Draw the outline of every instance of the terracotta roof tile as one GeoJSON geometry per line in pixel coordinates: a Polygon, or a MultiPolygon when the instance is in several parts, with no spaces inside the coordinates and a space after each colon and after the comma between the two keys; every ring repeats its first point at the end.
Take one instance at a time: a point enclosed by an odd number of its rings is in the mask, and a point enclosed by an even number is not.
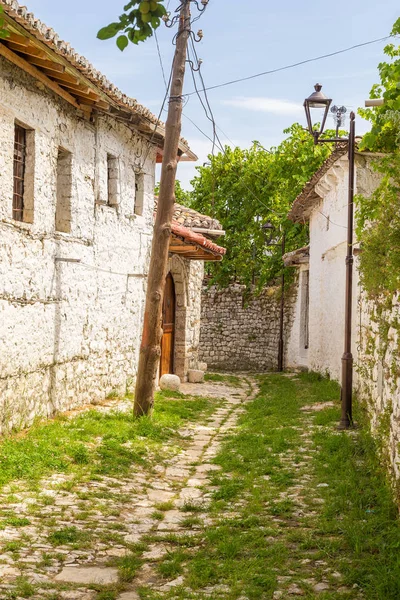
{"type": "Polygon", "coordinates": [[[300,222],[307,221],[312,207],[321,199],[314,191],[315,186],[333,165],[336,161],[346,154],[347,150],[347,144],[336,149],[332,153],[319,169],[314,174],[308,183],[304,187],[302,191],[294,201],[291,209],[288,214],[289,219],[295,222],[300,222]]]}
{"type": "MultiPolygon", "coordinates": [[[[208,231],[219,231],[223,232],[221,223],[217,220],[209,216],[202,214],[191,208],[186,207],[175,202],[174,216],[174,220],[179,224],[189,228],[204,229],[204,232],[208,231]]],[[[157,203],[158,199],[156,197],[155,202],[155,212],[157,209],[157,203]]]]}
{"type": "MultiPolygon", "coordinates": [[[[121,107],[148,119],[152,124],[156,125],[157,121],[157,117],[148,109],[142,105],[135,99],[131,98],[122,92],[112,83],[85,58],[76,52],[69,43],[62,40],[55,31],[36,18],[33,13],[29,12],[26,6],[22,6],[15,0],[0,0],[0,5],[3,6],[5,13],[40,41],[44,43],[57,54],[61,56],[66,60],[111,99],[121,107]]],[[[189,143],[183,138],[180,139],[187,147],[189,143]]],[[[165,125],[160,121],[158,125],[165,129],[165,125]]]]}
{"type": "Polygon", "coordinates": [[[207,250],[216,255],[222,256],[226,254],[226,249],[216,244],[201,234],[193,231],[189,228],[183,226],[174,220],[173,219],[172,226],[172,233],[177,236],[182,238],[189,243],[197,245],[207,250]]]}

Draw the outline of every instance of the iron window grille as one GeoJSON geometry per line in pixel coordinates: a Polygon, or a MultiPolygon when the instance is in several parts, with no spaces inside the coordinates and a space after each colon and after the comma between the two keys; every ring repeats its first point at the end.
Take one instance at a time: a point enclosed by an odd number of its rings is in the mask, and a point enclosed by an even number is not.
{"type": "Polygon", "coordinates": [[[24,203],[24,185],[26,161],[26,131],[22,126],[15,124],[14,147],[13,178],[14,185],[13,190],[13,219],[19,221],[23,221],[24,203]]]}

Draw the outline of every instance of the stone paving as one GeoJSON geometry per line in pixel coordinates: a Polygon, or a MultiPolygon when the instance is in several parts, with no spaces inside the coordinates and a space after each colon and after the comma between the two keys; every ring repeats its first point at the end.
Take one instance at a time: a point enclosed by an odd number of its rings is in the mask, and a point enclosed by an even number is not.
{"type": "MultiPolygon", "coordinates": [[[[182,583],[182,578],[167,582],[156,572],[155,565],[169,550],[165,534],[193,535],[193,531],[182,526],[185,505],[206,506],[211,493],[206,484],[209,472],[219,468],[210,462],[217,453],[223,435],[234,427],[244,403],[254,397],[257,386],[244,378],[241,386],[235,387],[219,382],[208,382],[200,385],[184,384],[181,390],[184,394],[224,399],[225,403],[204,423],[192,424],[180,433],[184,441],[179,452],[162,465],[156,465],[150,473],[135,465],[130,477],[119,479],[103,477],[97,481],[87,481],[69,486],[69,476],[57,473],[40,482],[39,495],[21,485],[12,484],[4,487],[0,495],[0,504],[3,511],[8,508],[21,519],[21,525],[25,518],[29,524],[22,527],[7,526],[0,531],[0,544],[4,547],[0,558],[0,600],[28,597],[37,600],[95,600],[101,591],[116,585],[118,600],[134,600],[138,598],[137,590],[141,585],[149,586],[161,592],[170,590],[182,583]],[[145,560],[132,582],[124,583],[117,567],[112,565],[112,560],[129,556],[131,549],[150,533],[161,541],[147,545],[141,558],[145,560]],[[56,524],[59,535],[55,543],[48,542],[56,524]],[[93,505],[93,492],[99,500],[93,505]]],[[[197,516],[207,525],[207,516],[199,512],[197,516]]],[[[127,408],[122,401],[120,409],[127,408]]]]}

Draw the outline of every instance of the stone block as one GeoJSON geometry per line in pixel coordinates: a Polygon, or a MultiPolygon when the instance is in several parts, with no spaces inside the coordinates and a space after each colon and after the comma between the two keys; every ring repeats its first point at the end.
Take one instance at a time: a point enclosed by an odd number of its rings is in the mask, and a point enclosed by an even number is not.
{"type": "Polygon", "coordinates": [[[181,382],[180,378],[176,375],[170,374],[166,374],[161,377],[159,381],[159,385],[162,390],[179,391],[181,383],[181,382]]]}
{"type": "Polygon", "coordinates": [[[191,383],[203,383],[204,381],[204,371],[200,370],[195,370],[193,369],[188,371],[188,381],[191,383]]]}
{"type": "Polygon", "coordinates": [[[206,372],[208,367],[207,363],[203,362],[199,362],[198,364],[198,368],[201,372],[202,371],[206,372]]]}

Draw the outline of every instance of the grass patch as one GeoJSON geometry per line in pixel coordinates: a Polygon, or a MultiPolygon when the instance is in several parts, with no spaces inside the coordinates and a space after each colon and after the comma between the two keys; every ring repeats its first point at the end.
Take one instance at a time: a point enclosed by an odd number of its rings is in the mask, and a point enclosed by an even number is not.
{"type": "MultiPolygon", "coordinates": [[[[214,462],[222,467],[211,475],[211,485],[215,487],[208,511],[214,524],[201,529],[192,544],[185,545],[178,535],[165,538],[175,549],[173,554],[161,560],[157,569],[168,579],[184,574],[184,587],[174,591],[176,599],[197,597],[205,587],[216,586],[215,596],[226,600],[272,598],[275,591],[281,591],[285,598],[292,583],[300,587],[304,598],[327,600],[342,597],[338,589],[347,586],[346,598],[364,597],[368,600],[397,600],[400,596],[400,532],[398,516],[386,478],[377,458],[376,448],[366,429],[353,433],[338,433],[335,427],[339,418],[339,389],[335,383],[317,375],[301,373],[294,380],[278,375],[259,376],[260,392],[253,402],[246,405],[237,430],[227,436],[214,462]],[[301,407],[336,400],[336,405],[317,412],[303,412],[301,407]],[[313,588],[314,582],[328,581],[330,589],[318,595],[313,588]],[[226,586],[222,595],[217,590],[219,585],[226,586]],[[321,483],[327,483],[328,487],[317,487],[321,483]],[[342,578],[333,576],[338,571],[342,578]]],[[[181,508],[186,513],[187,527],[200,525],[195,508],[189,505],[181,508]]],[[[152,598],[150,591],[143,590],[143,598],[152,598]]]]}
{"type": "Polygon", "coordinates": [[[28,482],[31,487],[35,486],[41,478],[55,472],[74,476],[61,484],[62,489],[69,490],[73,489],[76,482],[84,477],[94,480],[102,476],[121,477],[128,475],[133,464],[145,465],[149,460],[160,459],[161,446],[178,435],[178,430],[188,421],[195,421],[202,415],[209,416],[221,402],[217,400],[202,398],[192,398],[176,393],[159,392],[156,397],[154,413],[151,418],[135,418],[131,411],[125,413],[116,411],[104,413],[93,409],[69,419],[62,415],[51,421],[36,423],[28,431],[3,438],[0,443],[0,487],[17,479],[28,482]]]}
{"type": "Polygon", "coordinates": [[[342,561],[341,568],[348,585],[357,585],[362,589],[366,598],[387,600],[400,598],[400,527],[397,508],[394,503],[392,493],[387,479],[387,475],[378,458],[378,448],[368,429],[366,413],[356,403],[355,410],[355,419],[362,427],[354,433],[339,435],[333,428],[338,421],[339,415],[326,410],[330,417],[330,427],[325,427],[315,433],[312,439],[319,450],[315,458],[316,475],[320,483],[328,483],[330,487],[323,487],[322,492],[325,502],[320,519],[320,527],[331,535],[337,535],[341,542],[337,552],[345,552],[353,561],[342,561]]]}
{"type": "Polygon", "coordinates": [[[234,387],[241,387],[242,383],[240,378],[236,376],[232,375],[228,375],[216,373],[206,373],[204,377],[205,381],[226,383],[234,387]]]}
{"type": "Polygon", "coordinates": [[[79,530],[74,526],[70,526],[51,532],[48,537],[49,542],[54,546],[60,546],[69,544],[74,545],[74,547],[80,546],[81,547],[87,545],[90,540],[90,533],[86,531],[79,530]]]}

